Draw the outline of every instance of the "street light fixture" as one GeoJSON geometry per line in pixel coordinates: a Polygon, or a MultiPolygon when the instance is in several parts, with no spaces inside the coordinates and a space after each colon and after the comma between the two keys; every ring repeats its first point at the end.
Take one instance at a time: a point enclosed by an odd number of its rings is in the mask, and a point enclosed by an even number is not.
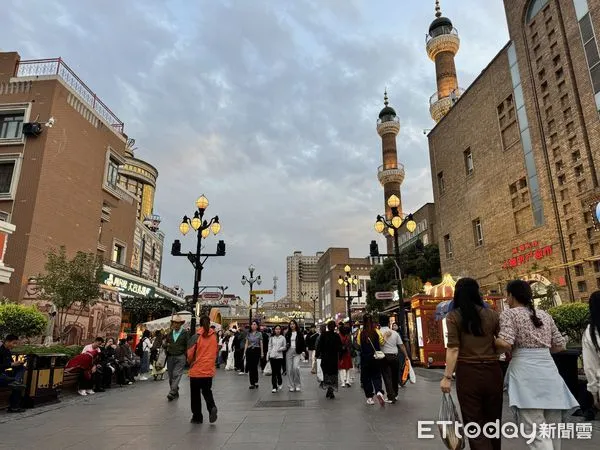
{"type": "Polygon", "coordinates": [[[372,257],[385,256],[394,256],[397,273],[397,287],[399,299],[398,318],[398,323],[404,342],[406,342],[406,328],[402,284],[400,266],[399,231],[405,224],[407,230],[412,234],[417,226],[411,213],[403,217],[399,210],[400,200],[395,194],[388,198],[387,203],[391,210],[392,215],[391,220],[379,214],[374,225],[375,231],[381,234],[387,229],[388,234],[394,238],[394,253],[391,255],[380,255],[376,241],[371,241],[371,249],[370,253],[372,257]]]}
{"type": "Polygon", "coordinates": [[[310,299],[313,303],[313,321],[316,327],[317,322],[316,315],[316,303],[319,297],[317,296],[319,295],[315,296],[311,295],[310,298],[310,299]]]}
{"type": "Polygon", "coordinates": [[[249,326],[251,326],[252,320],[252,310],[254,302],[253,303],[254,294],[252,294],[254,284],[260,285],[262,282],[261,276],[254,277],[255,266],[251,264],[248,268],[249,273],[249,277],[246,277],[246,275],[243,275],[241,281],[242,285],[249,284],[249,326]]]}
{"type": "Polygon", "coordinates": [[[339,298],[345,298],[347,302],[347,310],[349,325],[352,329],[351,310],[351,304],[353,299],[362,297],[362,293],[361,289],[358,289],[358,296],[352,296],[351,293],[352,287],[358,285],[359,281],[356,275],[351,275],[351,268],[348,264],[344,268],[345,276],[340,275],[338,279],[338,283],[340,286],[345,285],[345,295],[340,295],[339,290],[336,290],[336,296],[339,298]]]}
{"type": "Polygon", "coordinates": [[[184,256],[188,258],[195,270],[194,275],[194,281],[192,303],[187,305],[188,309],[192,313],[191,326],[192,333],[195,333],[197,304],[199,299],[199,286],[201,279],[201,273],[208,257],[225,255],[225,244],[223,240],[218,241],[216,253],[212,254],[201,254],[202,240],[209,237],[211,230],[215,236],[221,229],[218,216],[214,216],[210,221],[204,220],[204,215],[209,203],[207,198],[202,194],[196,202],[197,209],[194,213],[191,220],[186,214],[179,226],[180,231],[185,237],[192,228],[196,233],[197,239],[196,252],[181,253],[181,242],[178,240],[173,241],[171,253],[174,256],[184,256]]]}

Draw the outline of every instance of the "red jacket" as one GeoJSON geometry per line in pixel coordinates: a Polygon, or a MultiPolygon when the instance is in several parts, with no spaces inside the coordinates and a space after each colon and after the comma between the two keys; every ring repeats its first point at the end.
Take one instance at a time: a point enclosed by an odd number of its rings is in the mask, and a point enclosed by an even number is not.
{"type": "Polygon", "coordinates": [[[201,327],[197,332],[190,346],[187,351],[187,360],[190,366],[188,376],[194,378],[213,378],[216,372],[216,360],[218,349],[218,343],[214,330],[210,329],[207,335],[204,334],[204,331],[201,327]]]}

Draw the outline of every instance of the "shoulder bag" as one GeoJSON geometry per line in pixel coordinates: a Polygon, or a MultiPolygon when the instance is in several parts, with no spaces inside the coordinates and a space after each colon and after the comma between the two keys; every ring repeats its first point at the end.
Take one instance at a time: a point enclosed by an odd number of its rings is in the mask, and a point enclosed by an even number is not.
{"type": "Polygon", "coordinates": [[[378,360],[385,359],[385,355],[382,351],[378,350],[376,350],[372,342],[370,337],[368,337],[368,339],[374,351],[374,359],[378,360]]]}

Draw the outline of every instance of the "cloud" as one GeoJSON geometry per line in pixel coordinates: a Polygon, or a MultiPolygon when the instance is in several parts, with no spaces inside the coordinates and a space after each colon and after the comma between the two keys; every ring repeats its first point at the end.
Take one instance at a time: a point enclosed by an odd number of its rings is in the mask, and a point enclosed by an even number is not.
{"type": "MultiPolygon", "coordinates": [[[[228,256],[209,260],[203,273],[204,284],[230,286],[230,293],[246,293],[238,281],[252,262],[264,279],[280,276],[280,293],[284,295],[285,257],[297,249],[309,255],[330,246],[350,246],[353,256],[367,256],[369,241],[375,238],[372,226],[374,218],[383,208],[383,195],[375,173],[381,162],[381,141],[374,128],[386,85],[403,126],[398,141],[399,158],[407,171],[402,193],[405,210],[413,211],[432,198],[427,143],[422,131],[433,126],[428,113],[428,99],[435,89],[434,65],[426,56],[424,35],[433,17],[433,2],[337,0],[280,2],[275,0],[127,1],[108,0],[103,2],[56,0],[52,2],[9,0],[5,7],[8,17],[0,31],[5,50],[18,50],[24,59],[61,56],[125,123],[127,134],[136,139],[137,156],[155,165],[160,171],[155,211],[163,217],[162,227],[167,236],[167,249],[175,238],[182,215],[191,213],[196,198],[204,192],[211,202],[207,214],[219,214],[228,256]]],[[[463,44],[456,60],[462,87],[466,87],[508,40],[501,2],[444,1],[444,10],[459,30],[463,44]]],[[[180,285],[191,293],[192,268],[186,260],[165,256],[162,283],[180,285]]],[[[182,238],[184,248],[193,246],[192,237],[182,238]]],[[[217,243],[212,237],[205,244],[211,252],[217,243]]]]}

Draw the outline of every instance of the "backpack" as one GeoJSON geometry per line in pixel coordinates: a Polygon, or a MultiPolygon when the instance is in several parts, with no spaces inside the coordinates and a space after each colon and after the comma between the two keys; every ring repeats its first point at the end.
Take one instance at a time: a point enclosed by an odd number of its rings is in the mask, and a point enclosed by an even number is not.
{"type": "Polygon", "coordinates": [[[141,357],[139,358],[143,357],[143,341],[145,340],[141,340],[138,343],[135,348],[135,352],[136,356],[141,357]]]}

